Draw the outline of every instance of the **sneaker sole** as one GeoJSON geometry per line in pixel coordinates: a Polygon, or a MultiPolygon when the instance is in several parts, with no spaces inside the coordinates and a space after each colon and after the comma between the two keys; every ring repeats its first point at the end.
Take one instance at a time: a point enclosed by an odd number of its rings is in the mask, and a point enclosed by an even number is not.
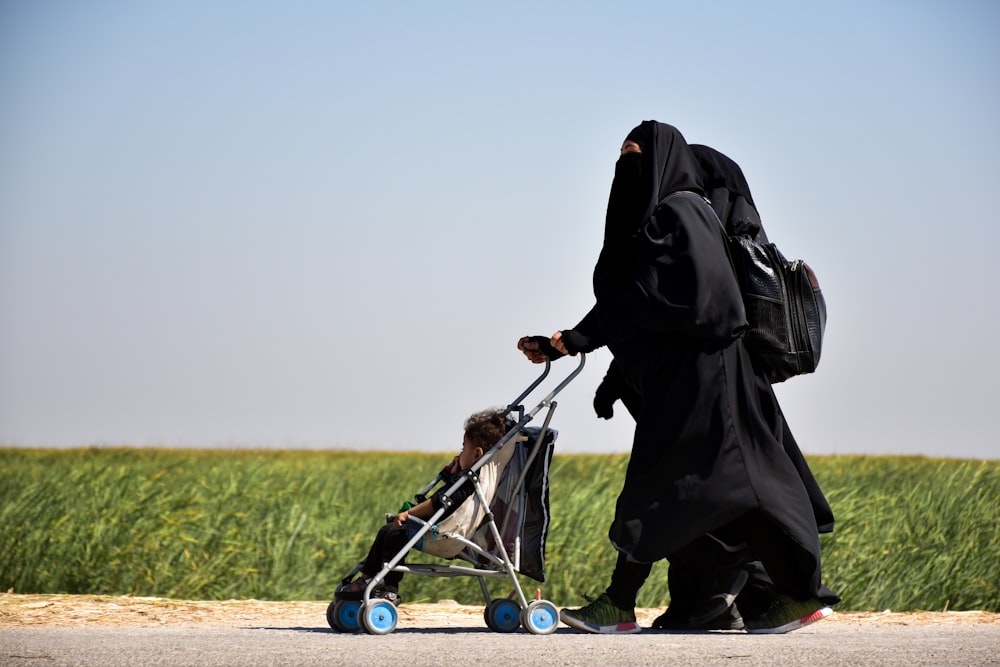
{"type": "Polygon", "coordinates": [[[801,628],[818,621],[832,614],[832,609],[829,607],[824,607],[812,613],[796,620],[774,628],[746,628],[746,632],[754,634],[781,634],[793,631],[801,628]]]}
{"type": "Polygon", "coordinates": [[[587,623],[568,614],[568,610],[562,609],[559,616],[561,622],[573,628],[586,632],[596,634],[630,634],[639,633],[641,628],[636,621],[624,622],[614,625],[600,626],[587,623]]]}

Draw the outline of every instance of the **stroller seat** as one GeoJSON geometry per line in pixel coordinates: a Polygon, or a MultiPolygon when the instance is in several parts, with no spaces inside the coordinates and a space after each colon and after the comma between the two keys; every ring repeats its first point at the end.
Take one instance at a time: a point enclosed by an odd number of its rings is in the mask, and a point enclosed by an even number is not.
{"type": "MultiPolygon", "coordinates": [[[[485,553],[496,554],[503,548],[519,573],[526,575],[542,583],[546,582],[545,551],[550,519],[549,506],[549,470],[558,430],[549,429],[542,433],[540,428],[526,427],[518,441],[513,454],[502,474],[491,507],[502,543],[498,545],[488,521],[484,521],[472,539],[485,553]],[[543,441],[535,442],[541,436],[543,441]]],[[[486,567],[490,567],[490,559],[471,549],[468,552],[469,560],[486,567]]]]}
{"type": "Polygon", "coordinates": [[[487,508],[493,504],[500,480],[515,451],[518,440],[524,440],[522,435],[510,439],[492,454],[491,458],[478,470],[479,483],[486,501],[485,505],[478,494],[474,494],[451,514],[437,524],[428,532],[427,537],[418,548],[425,553],[444,558],[454,558],[466,548],[467,540],[472,538],[482,523],[486,515],[487,508]]]}

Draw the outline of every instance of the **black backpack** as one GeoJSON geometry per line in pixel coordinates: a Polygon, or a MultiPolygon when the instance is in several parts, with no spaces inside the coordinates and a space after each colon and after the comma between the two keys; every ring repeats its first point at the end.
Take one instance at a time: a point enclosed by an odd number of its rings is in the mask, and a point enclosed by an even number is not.
{"type": "Polygon", "coordinates": [[[722,229],[728,241],[727,246],[743,297],[749,328],[744,337],[745,344],[756,367],[767,374],[772,383],[778,383],[796,375],[814,372],[819,362],[826,321],[826,304],[814,272],[803,260],[788,261],[773,243],[759,243],[746,236],[730,236],[722,229]]]}
{"type": "Polygon", "coordinates": [[[773,243],[756,241],[745,235],[730,235],[704,196],[690,191],[676,191],[663,200],[686,194],[702,199],[712,211],[726,242],[727,251],[739,285],[749,326],[743,339],[756,369],[766,374],[771,383],[781,382],[797,375],[814,372],[819,362],[826,321],[826,304],[814,272],[803,260],[788,261],[773,243]]]}

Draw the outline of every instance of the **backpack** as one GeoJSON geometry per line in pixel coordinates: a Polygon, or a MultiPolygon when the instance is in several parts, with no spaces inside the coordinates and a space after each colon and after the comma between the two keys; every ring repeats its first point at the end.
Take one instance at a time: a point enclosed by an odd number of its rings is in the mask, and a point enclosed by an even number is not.
{"type": "Polygon", "coordinates": [[[749,327],[744,337],[745,344],[757,369],[766,373],[772,383],[781,382],[797,375],[814,372],[819,362],[827,315],[825,300],[814,272],[805,262],[799,259],[788,261],[773,243],[759,243],[746,236],[729,236],[723,227],[728,250],[743,298],[749,327]]]}
{"type": "Polygon", "coordinates": [[[788,261],[773,243],[756,241],[745,235],[730,235],[706,198],[698,193],[681,190],[670,194],[661,203],[676,196],[689,195],[703,200],[719,224],[742,297],[748,326],[743,339],[755,369],[764,373],[772,384],[781,382],[797,375],[814,372],[819,362],[826,321],[826,304],[815,274],[803,260],[788,261]]]}

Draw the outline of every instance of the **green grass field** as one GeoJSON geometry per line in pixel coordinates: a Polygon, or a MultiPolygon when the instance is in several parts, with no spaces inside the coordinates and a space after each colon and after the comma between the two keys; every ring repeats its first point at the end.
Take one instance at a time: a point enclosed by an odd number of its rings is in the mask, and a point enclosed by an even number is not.
{"type": "MultiPolygon", "coordinates": [[[[384,517],[430,480],[449,456],[437,454],[118,449],[43,450],[1,449],[0,460],[0,587],[20,593],[123,594],[191,599],[329,600],[337,583],[365,553],[384,517]]],[[[825,583],[844,598],[838,610],[1000,610],[1000,461],[854,456],[850,457],[810,457],[810,464],[838,518],[835,533],[822,536],[825,583]]],[[[628,458],[623,455],[557,455],[551,469],[551,523],[544,598],[570,606],[605,588],[616,555],[605,537],[628,458]]],[[[481,591],[473,578],[407,577],[401,592],[406,603],[450,598],[469,604],[482,603],[481,591]]],[[[640,607],[667,604],[666,563],[661,563],[640,593],[640,607]]],[[[493,594],[506,594],[511,586],[492,580],[493,594]]],[[[534,581],[521,579],[527,589],[534,591],[534,581]]],[[[435,559],[415,553],[411,561],[435,559]]]]}

